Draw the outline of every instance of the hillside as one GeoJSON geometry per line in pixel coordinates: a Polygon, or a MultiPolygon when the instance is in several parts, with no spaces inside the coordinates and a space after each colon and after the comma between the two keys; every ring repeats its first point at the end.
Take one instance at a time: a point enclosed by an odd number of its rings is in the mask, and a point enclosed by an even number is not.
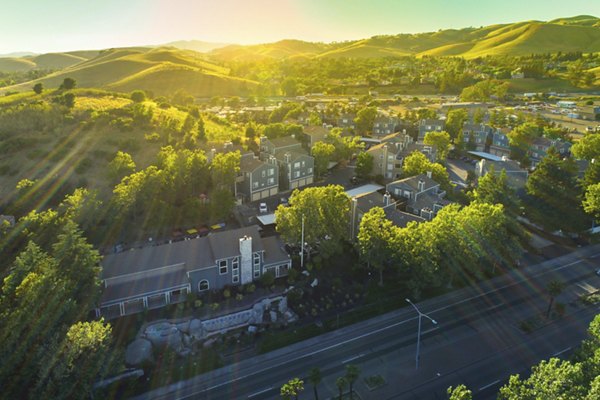
{"type": "Polygon", "coordinates": [[[196,40],[182,40],[180,41],[170,42],[158,47],[173,47],[184,50],[192,50],[198,52],[208,52],[220,48],[228,46],[230,44],[222,43],[215,43],[207,42],[196,40]]]}
{"type": "Polygon", "coordinates": [[[329,44],[305,42],[294,40],[286,40],[273,43],[247,46],[233,45],[213,50],[209,53],[212,58],[221,61],[240,61],[291,58],[295,57],[354,58],[371,58],[410,55],[462,56],[466,58],[473,58],[489,55],[528,55],[533,53],[580,52],[600,52],[600,19],[592,16],[578,16],[545,22],[539,21],[528,21],[509,24],[500,24],[477,28],[451,29],[425,33],[374,36],[368,39],[329,44]]]}
{"type": "Polygon", "coordinates": [[[38,69],[44,69],[57,70],[69,67],[80,63],[96,55],[98,51],[73,51],[75,52],[57,53],[48,53],[34,56],[12,57],[0,57],[0,72],[20,72],[38,69]]]}
{"type": "MultiPolygon", "coordinates": [[[[35,82],[42,82],[46,88],[58,87],[66,77],[75,79],[79,88],[102,88],[120,91],[129,91],[137,89],[152,91],[155,95],[167,95],[182,89],[195,96],[208,97],[216,95],[244,95],[257,83],[228,76],[228,70],[205,60],[200,54],[193,51],[170,48],[159,48],[155,49],[136,47],[105,50],[88,60],[81,57],[78,63],[36,80],[5,88],[5,90],[24,90],[30,88],[35,82]]],[[[71,53],[70,58],[79,57],[71,53]]]]}

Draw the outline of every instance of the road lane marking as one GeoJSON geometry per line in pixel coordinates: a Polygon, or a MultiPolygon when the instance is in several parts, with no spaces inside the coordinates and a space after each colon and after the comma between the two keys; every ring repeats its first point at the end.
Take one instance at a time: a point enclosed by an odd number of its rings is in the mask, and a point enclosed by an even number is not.
{"type": "Polygon", "coordinates": [[[247,396],[247,398],[251,398],[267,392],[273,389],[273,387],[270,387],[268,388],[258,392],[256,392],[247,396]]]}
{"type": "Polygon", "coordinates": [[[482,391],[495,385],[501,382],[500,381],[499,379],[498,379],[480,388],[479,387],[479,391],[482,391]]]}
{"type": "Polygon", "coordinates": [[[598,253],[596,254],[592,255],[588,258],[596,258],[600,256],[600,253],[598,253]]]}
{"type": "Polygon", "coordinates": [[[504,306],[504,303],[501,303],[497,304],[493,306],[488,308],[488,309],[486,310],[491,311],[500,307],[504,306]]]}
{"type": "Polygon", "coordinates": [[[439,330],[439,327],[437,326],[435,327],[430,329],[422,332],[422,335],[424,335],[428,333],[430,333],[434,331],[439,330]]]}
{"type": "Polygon", "coordinates": [[[553,354],[553,356],[557,356],[566,352],[572,349],[572,347],[568,347],[564,349],[553,354]]]}
{"type": "Polygon", "coordinates": [[[341,362],[343,364],[347,363],[356,359],[363,357],[365,355],[362,353],[358,355],[350,358],[341,362]]]}

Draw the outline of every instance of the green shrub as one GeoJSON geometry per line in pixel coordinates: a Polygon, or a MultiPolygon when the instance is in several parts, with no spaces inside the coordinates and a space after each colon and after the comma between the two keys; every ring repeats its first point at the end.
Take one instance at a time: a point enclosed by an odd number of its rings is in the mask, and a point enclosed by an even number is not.
{"type": "Polygon", "coordinates": [[[275,276],[273,272],[268,271],[263,274],[262,275],[259,280],[260,284],[264,287],[269,287],[273,285],[275,280],[275,276]]]}

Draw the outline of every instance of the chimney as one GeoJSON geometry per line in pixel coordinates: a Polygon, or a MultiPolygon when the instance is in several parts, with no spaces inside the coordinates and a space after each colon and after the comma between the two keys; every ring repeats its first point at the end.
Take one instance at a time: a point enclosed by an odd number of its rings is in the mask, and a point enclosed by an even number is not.
{"type": "Polygon", "coordinates": [[[284,156],[284,162],[287,164],[291,163],[291,154],[289,153],[285,153],[284,156]]]}
{"type": "Polygon", "coordinates": [[[389,192],[386,192],[383,196],[383,202],[385,208],[391,204],[391,196],[389,192]]]}
{"type": "Polygon", "coordinates": [[[426,171],[426,176],[430,179],[432,179],[432,171],[426,171]]]}
{"type": "Polygon", "coordinates": [[[214,159],[214,158],[216,155],[216,150],[215,148],[211,148],[210,153],[210,160],[214,159]]]}
{"type": "Polygon", "coordinates": [[[225,143],[224,141],[223,148],[226,150],[233,147],[233,143],[230,141],[226,141],[225,143]]]}
{"type": "Polygon", "coordinates": [[[252,237],[245,235],[244,237],[239,239],[240,260],[241,284],[246,284],[253,281],[253,268],[252,261],[253,263],[252,248],[252,237]]]}
{"type": "Polygon", "coordinates": [[[425,183],[423,180],[419,180],[418,183],[418,192],[422,192],[424,191],[424,187],[425,183]]]}

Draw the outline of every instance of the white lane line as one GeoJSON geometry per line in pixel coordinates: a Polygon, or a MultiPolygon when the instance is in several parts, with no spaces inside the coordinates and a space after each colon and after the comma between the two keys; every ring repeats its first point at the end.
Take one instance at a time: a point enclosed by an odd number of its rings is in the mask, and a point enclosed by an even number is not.
{"type": "Polygon", "coordinates": [[[434,331],[439,330],[439,326],[437,326],[435,327],[430,329],[422,332],[422,335],[424,335],[428,333],[430,333],[434,331]]]}
{"type": "Polygon", "coordinates": [[[350,358],[341,362],[343,364],[345,364],[351,361],[355,360],[364,356],[364,354],[362,353],[358,355],[350,358]]]}
{"type": "Polygon", "coordinates": [[[588,257],[590,258],[596,258],[600,256],[600,253],[595,254],[588,257]]]}
{"type": "Polygon", "coordinates": [[[564,349],[553,354],[553,356],[557,356],[566,352],[572,349],[572,347],[568,347],[564,349]]]}
{"type": "Polygon", "coordinates": [[[273,387],[269,387],[269,388],[263,390],[249,395],[248,396],[247,398],[251,398],[267,392],[273,389],[273,387]]]}
{"type": "Polygon", "coordinates": [[[497,304],[493,306],[488,308],[487,310],[490,311],[498,308],[504,306],[504,303],[500,303],[498,304],[497,304]]]}
{"type": "Polygon", "coordinates": [[[479,387],[479,391],[482,391],[499,383],[501,381],[498,379],[480,388],[479,387]]]}

